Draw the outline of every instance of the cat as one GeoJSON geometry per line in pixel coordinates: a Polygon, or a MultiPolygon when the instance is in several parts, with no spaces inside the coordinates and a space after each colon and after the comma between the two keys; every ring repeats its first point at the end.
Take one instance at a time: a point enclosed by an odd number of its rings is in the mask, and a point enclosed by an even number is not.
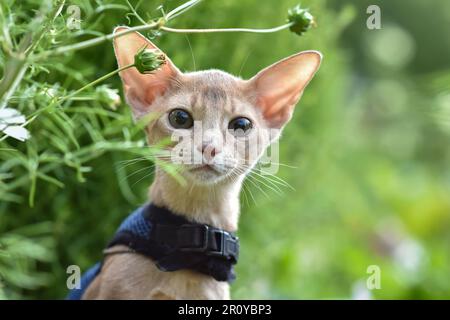
{"type": "MultiPolygon", "coordinates": [[[[181,164],[181,175],[187,183],[181,183],[156,165],[154,181],[150,188],[149,197],[152,203],[178,213],[190,221],[209,225],[232,232],[237,230],[240,207],[239,196],[243,180],[267,147],[280,136],[282,129],[291,118],[293,111],[305,88],[320,66],[322,55],[316,51],[303,51],[282,60],[264,69],[247,81],[218,70],[211,70],[182,73],[167,56],[164,66],[150,74],[141,74],[133,67],[120,72],[125,97],[137,120],[150,113],[156,115],[145,128],[149,144],[153,145],[177,132],[182,132],[185,138],[176,145],[177,150],[187,153],[188,157],[200,159],[200,163],[181,164]],[[193,141],[194,123],[201,122],[203,134],[198,142],[193,141]],[[256,150],[248,152],[249,146],[256,150]]],[[[135,253],[127,253],[127,246],[118,246],[111,249],[126,252],[105,257],[101,271],[83,295],[83,299],[230,299],[229,284],[223,281],[217,281],[210,276],[189,270],[166,272],[160,271],[151,259],[135,253]]],[[[144,47],[158,49],[153,43],[137,32],[131,32],[114,39],[114,49],[119,68],[134,63],[134,54],[144,47]]],[[[115,33],[125,31],[128,27],[116,27],[115,33]]]]}

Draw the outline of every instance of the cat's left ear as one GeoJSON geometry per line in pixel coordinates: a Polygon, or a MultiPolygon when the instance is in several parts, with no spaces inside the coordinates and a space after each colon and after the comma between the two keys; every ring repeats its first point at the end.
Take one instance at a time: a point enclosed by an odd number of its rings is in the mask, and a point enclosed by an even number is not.
{"type": "Polygon", "coordinates": [[[257,107],[261,109],[264,118],[272,128],[282,128],[291,118],[294,108],[301,96],[305,88],[318,69],[322,59],[322,54],[317,51],[303,51],[282,60],[264,69],[248,81],[250,93],[254,98],[257,107]]]}

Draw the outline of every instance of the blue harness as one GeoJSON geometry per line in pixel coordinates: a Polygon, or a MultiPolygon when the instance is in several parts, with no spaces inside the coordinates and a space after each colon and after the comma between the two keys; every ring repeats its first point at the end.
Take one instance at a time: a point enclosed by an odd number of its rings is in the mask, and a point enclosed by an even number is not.
{"type": "MultiPolygon", "coordinates": [[[[139,208],[129,216],[121,225],[107,248],[119,245],[127,245],[133,252],[145,255],[154,261],[159,270],[169,272],[184,269],[188,269],[212,276],[215,280],[231,282],[235,280],[235,274],[233,266],[237,263],[239,251],[239,239],[232,233],[208,225],[192,223],[185,218],[172,212],[165,208],[159,207],[152,204],[148,204],[139,208]]],[[[72,289],[66,299],[78,301],[101,270],[103,264],[99,262],[82,275],[81,289],[72,289]]]]}

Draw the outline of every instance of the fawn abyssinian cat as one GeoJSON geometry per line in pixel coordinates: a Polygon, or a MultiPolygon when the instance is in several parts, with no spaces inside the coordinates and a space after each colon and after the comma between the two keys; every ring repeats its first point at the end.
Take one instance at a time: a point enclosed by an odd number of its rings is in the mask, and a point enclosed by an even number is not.
{"type": "MultiPolygon", "coordinates": [[[[239,195],[244,178],[264,151],[280,134],[284,126],[291,118],[294,108],[305,88],[319,67],[322,56],[318,51],[304,51],[284,59],[264,69],[249,80],[244,80],[219,70],[212,70],[183,73],[167,58],[165,64],[152,74],[142,74],[132,67],[120,73],[126,99],[136,119],[152,112],[156,117],[145,127],[150,146],[177,131],[182,131],[187,138],[178,144],[177,148],[200,158],[200,163],[183,164],[181,174],[187,183],[183,185],[156,165],[155,177],[149,193],[152,203],[169,209],[182,215],[190,221],[206,224],[232,232],[237,230],[239,214],[239,195]],[[193,137],[193,123],[200,120],[204,134],[197,143],[193,137]],[[256,152],[248,152],[248,145],[257,146],[256,152]]],[[[217,281],[210,276],[187,270],[161,272],[149,258],[133,253],[125,253],[106,256],[100,273],[84,294],[83,299],[230,299],[228,282],[217,281]]],[[[132,64],[136,53],[145,46],[157,49],[155,45],[139,33],[134,32],[115,38],[114,43],[115,54],[120,67],[132,64]]],[[[115,32],[125,31],[127,27],[117,27],[115,32]]]]}

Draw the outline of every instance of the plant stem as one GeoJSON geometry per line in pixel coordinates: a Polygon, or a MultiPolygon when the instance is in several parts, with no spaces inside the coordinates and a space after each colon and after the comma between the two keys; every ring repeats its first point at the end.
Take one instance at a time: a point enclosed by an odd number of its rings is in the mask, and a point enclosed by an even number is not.
{"type": "Polygon", "coordinates": [[[12,57],[12,55],[5,65],[5,73],[3,78],[0,83],[0,109],[5,107],[10,97],[12,96],[23,77],[28,66],[25,62],[25,57],[12,57]]]}
{"type": "MultiPolygon", "coordinates": [[[[112,39],[137,31],[142,31],[154,29],[160,29],[168,21],[185,12],[193,7],[197,4],[203,0],[190,0],[179,6],[168,13],[166,17],[161,18],[154,22],[149,24],[145,23],[139,26],[133,27],[127,30],[113,34],[113,33],[84,41],[75,44],[64,46],[47,51],[40,54],[35,57],[35,59],[40,60],[52,55],[55,55],[82,49],[93,46],[112,39]]],[[[128,1],[127,2],[133,13],[142,23],[143,19],[140,18],[136,11],[131,5],[128,1]]]]}
{"type": "Polygon", "coordinates": [[[168,21],[182,14],[196,5],[202,1],[203,0],[191,0],[181,5],[169,12],[166,16],[167,21],[168,21]]]}
{"type": "Polygon", "coordinates": [[[230,32],[237,32],[260,33],[271,33],[283,30],[288,28],[292,26],[294,22],[291,22],[277,27],[265,29],[240,28],[228,28],[206,29],[179,29],[162,26],[161,25],[160,29],[168,32],[179,33],[207,33],[230,32]]]}
{"type": "Polygon", "coordinates": [[[130,10],[131,10],[133,14],[141,23],[146,24],[148,23],[137,13],[137,12],[134,7],[133,7],[129,1],[130,0],[126,0],[128,6],[130,10]]]}
{"type": "Polygon", "coordinates": [[[160,28],[163,22],[161,19],[156,22],[149,24],[142,25],[130,28],[121,32],[113,33],[95,38],[73,44],[56,48],[54,50],[46,51],[42,53],[35,56],[34,59],[39,60],[46,58],[51,55],[55,55],[86,48],[102,43],[102,42],[111,40],[115,38],[120,37],[133,32],[140,31],[155,29],[160,28]]]}
{"type": "Polygon", "coordinates": [[[113,33],[77,43],[57,48],[51,51],[44,52],[36,56],[35,59],[40,60],[52,55],[55,55],[82,49],[96,45],[133,32],[155,29],[163,30],[167,32],[180,33],[202,33],[235,32],[262,33],[272,33],[286,29],[292,26],[293,22],[288,23],[277,27],[265,29],[239,28],[229,28],[207,29],[177,29],[164,26],[167,20],[161,17],[158,21],[150,24],[146,24],[130,28],[126,30],[117,33],[113,33]]]}
{"type": "Polygon", "coordinates": [[[124,70],[135,66],[135,64],[133,63],[117,69],[89,83],[77,90],[73,92],[66,96],[59,99],[57,98],[53,99],[51,103],[44,107],[37,110],[30,115],[34,117],[43,112],[54,107],[57,104],[59,104],[68,100],[74,97],[78,94],[86,89],[91,87],[124,70]]]}
{"type": "Polygon", "coordinates": [[[67,96],[63,97],[60,101],[61,102],[65,101],[75,96],[86,89],[91,87],[99,83],[116,74],[122,71],[135,66],[135,64],[134,63],[122,67],[115,70],[93,81],[89,83],[77,90],[73,92],[67,96]]]}

